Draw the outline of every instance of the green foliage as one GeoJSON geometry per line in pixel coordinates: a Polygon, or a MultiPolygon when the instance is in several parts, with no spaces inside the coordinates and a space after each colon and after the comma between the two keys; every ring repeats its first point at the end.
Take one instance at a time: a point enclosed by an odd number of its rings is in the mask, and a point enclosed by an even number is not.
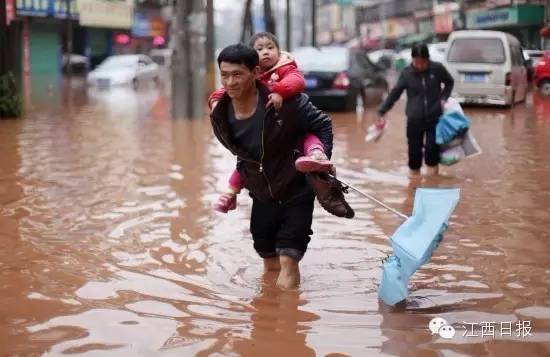
{"type": "Polygon", "coordinates": [[[21,97],[18,93],[15,79],[13,73],[9,72],[0,76],[0,118],[11,118],[20,117],[22,112],[22,101],[21,97]]]}

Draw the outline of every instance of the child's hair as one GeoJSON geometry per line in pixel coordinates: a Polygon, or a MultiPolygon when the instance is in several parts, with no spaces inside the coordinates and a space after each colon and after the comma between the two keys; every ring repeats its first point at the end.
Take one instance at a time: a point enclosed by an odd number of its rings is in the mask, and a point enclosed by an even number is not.
{"type": "Polygon", "coordinates": [[[239,44],[230,45],[224,48],[220,53],[217,59],[218,65],[219,67],[221,64],[221,62],[227,62],[237,64],[244,64],[249,70],[253,70],[259,63],[259,57],[257,51],[252,48],[241,43],[237,43],[239,44]]]}
{"type": "Polygon", "coordinates": [[[260,32],[255,34],[250,38],[250,39],[249,43],[250,47],[254,47],[255,42],[259,39],[262,38],[266,38],[272,41],[280,52],[280,47],[279,42],[276,36],[273,34],[269,32],[260,32]]]}

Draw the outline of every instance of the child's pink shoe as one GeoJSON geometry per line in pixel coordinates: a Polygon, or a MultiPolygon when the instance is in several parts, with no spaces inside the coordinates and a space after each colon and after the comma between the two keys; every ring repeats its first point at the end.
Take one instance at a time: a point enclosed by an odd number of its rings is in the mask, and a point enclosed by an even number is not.
{"type": "Polygon", "coordinates": [[[214,205],[214,210],[221,213],[227,213],[228,211],[236,209],[236,194],[224,193],[218,199],[218,200],[214,205]]]}
{"type": "Polygon", "coordinates": [[[311,172],[329,172],[333,169],[333,165],[327,157],[324,152],[318,150],[314,150],[307,156],[303,156],[299,158],[295,161],[295,166],[297,170],[304,173],[311,172]]]}

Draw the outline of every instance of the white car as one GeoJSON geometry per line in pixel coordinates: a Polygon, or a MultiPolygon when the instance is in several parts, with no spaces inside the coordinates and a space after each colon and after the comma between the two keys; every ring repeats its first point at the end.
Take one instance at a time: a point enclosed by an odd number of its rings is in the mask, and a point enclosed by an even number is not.
{"type": "Polygon", "coordinates": [[[151,60],[148,56],[142,55],[116,55],[108,57],[95,69],[88,74],[87,79],[88,84],[93,86],[106,87],[114,85],[132,85],[134,89],[137,89],[141,83],[153,80],[156,84],[159,80],[159,70],[158,65],[151,60]]]}
{"type": "Polygon", "coordinates": [[[161,67],[170,68],[172,63],[171,63],[173,53],[172,49],[165,48],[167,49],[154,49],[150,51],[150,55],[151,59],[161,67]]]}

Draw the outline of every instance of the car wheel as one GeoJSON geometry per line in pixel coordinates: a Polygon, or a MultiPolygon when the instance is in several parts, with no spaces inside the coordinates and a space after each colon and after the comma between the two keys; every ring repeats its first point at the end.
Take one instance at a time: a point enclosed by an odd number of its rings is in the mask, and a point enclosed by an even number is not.
{"type": "Polygon", "coordinates": [[[539,89],[542,94],[546,96],[550,96],[550,80],[544,80],[539,83],[539,89]]]}
{"type": "Polygon", "coordinates": [[[132,85],[135,90],[137,90],[139,87],[139,80],[136,78],[135,77],[132,81],[132,85]]]}

